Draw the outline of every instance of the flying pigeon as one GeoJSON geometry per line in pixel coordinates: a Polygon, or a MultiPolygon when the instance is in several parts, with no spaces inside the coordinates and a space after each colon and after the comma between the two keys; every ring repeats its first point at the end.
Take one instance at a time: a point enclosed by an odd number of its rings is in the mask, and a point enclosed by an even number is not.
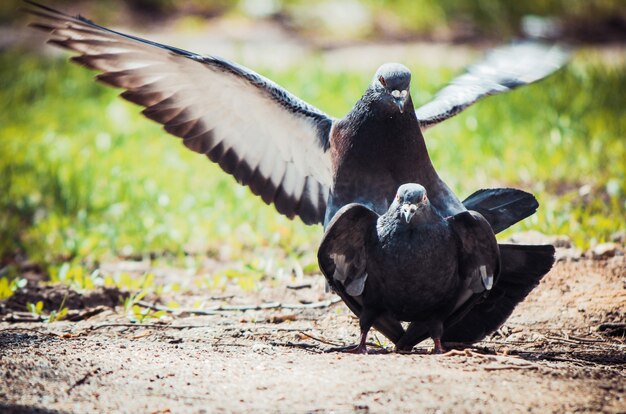
{"type": "Polygon", "coordinates": [[[500,266],[499,248],[493,230],[487,221],[478,213],[467,210],[446,218],[440,216],[429,199],[425,188],[418,184],[411,183],[400,186],[388,210],[380,216],[368,207],[357,203],[352,203],[342,207],[329,223],[318,252],[319,265],[331,286],[341,285],[349,295],[361,298],[362,306],[360,317],[361,340],[351,352],[366,353],[366,339],[368,331],[381,315],[390,315],[397,320],[413,322],[426,327],[427,334],[434,340],[436,354],[444,351],[441,341],[448,321],[452,315],[473,306],[476,302],[485,297],[497,282],[500,266]]]}
{"type": "MultiPolygon", "coordinates": [[[[408,182],[420,182],[428,189],[433,207],[440,215],[458,214],[468,209],[478,211],[499,231],[534,213],[538,205],[532,195],[512,189],[480,190],[461,203],[436,173],[427,153],[422,131],[456,114],[483,97],[504,92],[547,76],[564,64],[566,54],[559,48],[525,43],[497,49],[446,87],[430,102],[414,110],[409,88],[410,74],[403,65],[383,64],[363,97],[345,118],[335,119],[293,95],[270,80],[240,65],[215,56],[204,56],[109,29],[80,16],[74,17],[28,0],[33,7],[30,12],[41,19],[30,25],[50,33],[48,42],[79,53],[72,60],[100,72],[97,78],[104,83],[125,89],[121,97],[145,107],[144,116],[162,124],[167,132],[181,138],[184,145],[218,163],[222,169],[289,218],[299,217],[307,224],[328,223],[339,208],[348,203],[361,202],[380,215],[386,211],[399,185],[408,182]],[[386,109],[374,107],[379,97],[386,109]]],[[[374,326],[395,343],[405,333],[399,322],[382,318],[374,326]]],[[[358,316],[360,310],[359,299],[337,291],[358,316]]],[[[511,257],[513,272],[524,273],[524,264],[511,257]]]]}

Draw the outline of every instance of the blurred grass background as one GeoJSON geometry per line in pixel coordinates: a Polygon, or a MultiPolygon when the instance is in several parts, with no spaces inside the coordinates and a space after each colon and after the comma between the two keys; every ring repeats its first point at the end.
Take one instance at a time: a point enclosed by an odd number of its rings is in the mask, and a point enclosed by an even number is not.
{"type": "MultiPolygon", "coordinates": [[[[418,36],[430,39],[463,41],[489,38],[498,39],[519,35],[529,16],[546,17],[558,17],[561,35],[581,39],[599,41],[623,38],[626,10],[623,0],[536,0],[514,1],[482,0],[251,0],[109,0],[105,1],[89,0],[53,0],[40,2],[53,5],[63,10],[78,10],[83,14],[106,24],[122,24],[132,21],[137,24],[159,26],[166,20],[182,17],[187,24],[200,19],[239,15],[256,18],[273,18],[302,33],[308,33],[315,37],[332,34],[333,38],[366,38],[378,40],[382,37],[395,38],[408,38],[418,36]]],[[[20,0],[3,0],[0,4],[0,23],[10,23],[24,18],[14,12],[25,3],[20,0]]]]}
{"type": "MultiPolygon", "coordinates": [[[[157,125],[141,117],[138,108],[116,97],[119,92],[92,81],[93,73],[68,63],[65,57],[52,57],[20,47],[6,46],[0,53],[0,253],[4,274],[15,258],[54,268],[65,262],[82,263],[95,268],[99,262],[118,258],[169,257],[176,261],[190,254],[206,255],[225,261],[242,261],[255,270],[261,257],[271,257],[288,267],[295,263],[306,272],[316,271],[315,253],[322,229],[284,218],[203,157],[190,152],[157,125]]],[[[577,52],[568,66],[545,81],[508,94],[486,99],[457,117],[426,132],[427,144],[437,169],[462,198],[481,187],[513,186],[535,193],[541,204],[539,213],[504,234],[532,229],[551,235],[568,235],[580,249],[615,238],[626,230],[626,117],[624,113],[626,73],[625,58],[609,63],[591,48],[577,52]]],[[[365,1],[371,14],[383,14],[398,33],[436,35],[438,27],[449,28],[465,20],[495,36],[518,33],[521,18],[531,12],[582,18],[582,1],[487,2],[483,1],[421,1],[418,9],[413,2],[365,1]]],[[[305,100],[338,118],[344,115],[360,97],[372,77],[370,71],[330,70],[315,53],[293,69],[254,68],[305,100]]],[[[170,0],[127,2],[125,7],[161,14],[196,11],[202,16],[246,11],[245,2],[184,2],[184,7],[170,0]]],[[[413,98],[416,103],[428,101],[435,92],[459,72],[455,69],[413,63],[413,98]]],[[[593,7],[610,17],[616,14],[620,1],[593,1],[593,7]]],[[[91,2],[87,8],[106,21],[116,14],[101,3],[91,2]]],[[[280,2],[280,13],[306,6],[304,1],[280,2]]],[[[13,13],[16,1],[1,2],[4,17],[13,13]]],[[[358,35],[371,40],[382,24],[358,35]]],[[[310,36],[306,26],[298,29],[310,36]]]]}

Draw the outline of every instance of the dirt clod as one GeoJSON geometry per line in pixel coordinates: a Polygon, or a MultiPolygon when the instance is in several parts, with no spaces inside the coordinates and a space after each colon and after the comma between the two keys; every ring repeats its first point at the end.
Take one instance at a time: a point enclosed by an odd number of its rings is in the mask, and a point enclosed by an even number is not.
{"type": "Polygon", "coordinates": [[[89,291],[81,293],[69,287],[61,285],[47,285],[33,284],[29,283],[27,287],[18,291],[3,304],[4,312],[11,311],[27,311],[27,303],[35,304],[40,301],[43,302],[43,309],[48,310],[56,310],[60,308],[62,304],[69,309],[84,309],[102,306],[113,308],[121,303],[129,294],[114,287],[102,287],[89,291]]]}

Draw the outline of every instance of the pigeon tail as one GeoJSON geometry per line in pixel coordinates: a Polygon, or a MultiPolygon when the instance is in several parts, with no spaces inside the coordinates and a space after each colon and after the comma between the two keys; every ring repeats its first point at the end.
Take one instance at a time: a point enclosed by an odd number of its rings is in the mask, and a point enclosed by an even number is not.
{"type": "Polygon", "coordinates": [[[482,189],[477,191],[468,197],[463,202],[464,206],[469,210],[477,211],[484,216],[493,229],[494,233],[498,233],[535,213],[539,205],[535,197],[531,194],[520,190],[509,188],[498,188],[494,189],[482,189]]]}
{"type": "Polygon", "coordinates": [[[522,245],[500,244],[501,264],[501,270],[498,281],[486,299],[472,308],[459,322],[446,329],[442,338],[443,342],[462,342],[471,343],[479,341],[499,328],[509,317],[517,305],[524,300],[533,289],[538,286],[541,280],[550,270],[554,263],[555,248],[551,245],[522,245]]]}

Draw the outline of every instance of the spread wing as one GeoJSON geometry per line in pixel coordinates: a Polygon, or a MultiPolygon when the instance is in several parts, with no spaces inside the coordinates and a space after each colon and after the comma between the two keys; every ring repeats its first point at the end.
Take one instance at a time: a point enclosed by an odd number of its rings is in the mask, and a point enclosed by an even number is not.
{"type": "MultiPolygon", "coordinates": [[[[374,235],[378,216],[374,211],[360,204],[352,203],[341,208],[335,215],[327,227],[318,251],[318,260],[320,267],[332,289],[341,297],[346,304],[356,315],[360,316],[362,309],[362,301],[360,296],[363,291],[367,278],[366,267],[366,246],[374,235]]],[[[374,327],[395,343],[405,333],[400,322],[384,314],[375,322],[374,327]]]]}
{"type": "Polygon", "coordinates": [[[262,198],[265,203],[274,204],[279,212],[291,218],[298,215],[307,225],[323,221],[329,189],[332,183],[330,155],[327,151],[329,144],[329,133],[333,120],[323,113],[262,76],[242,66],[214,56],[203,56],[108,29],[79,16],[73,17],[44,6],[29,2],[34,8],[28,11],[42,20],[31,25],[50,33],[48,42],[79,53],[71,60],[101,72],[96,78],[110,85],[126,89],[121,97],[145,107],[143,115],[162,124],[167,132],[181,138],[185,146],[206,156],[262,198]]]}
{"type": "Polygon", "coordinates": [[[469,67],[464,74],[456,78],[436,95],[432,101],[416,109],[416,114],[422,131],[459,113],[480,99],[487,96],[502,93],[544,78],[560,68],[567,60],[568,54],[563,48],[556,46],[548,46],[535,42],[522,42],[495,49],[488,53],[484,60],[469,67]]]}

